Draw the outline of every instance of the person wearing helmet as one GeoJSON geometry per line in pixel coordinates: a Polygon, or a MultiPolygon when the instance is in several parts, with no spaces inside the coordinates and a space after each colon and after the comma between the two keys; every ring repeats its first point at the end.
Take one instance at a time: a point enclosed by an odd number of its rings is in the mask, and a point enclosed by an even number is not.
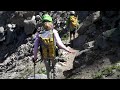
{"type": "MultiPolygon", "coordinates": [[[[63,44],[61,39],[59,35],[57,30],[54,29],[53,21],[51,16],[47,14],[44,14],[42,17],[42,21],[44,29],[43,32],[46,31],[47,32],[51,31],[50,32],[52,31],[55,43],[54,45],[56,45],[54,47],[58,46],[59,48],[63,49],[68,52],[71,53],[73,53],[74,55],[75,51],[71,49],[69,49],[63,44]]],[[[34,58],[33,58],[35,62],[37,59],[38,45],[41,44],[40,46],[41,47],[43,46],[41,46],[42,44],[41,40],[40,42],[40,36],[38,32],[36,35],[36,36],[34,44],[34,49],[33,54],[34,52],[34,58]]],[[[49,72],[50,68],[49,65],[47,61],[47,60],[44,59],[44,61],[46,68],[47,72],[47,76],[49,79],[49,75],[50,71],[49,72]]],[[[47,36],[47,33],[43,35],[43,36],[47,36]]],[[[41,55],[43,55],[43,53],[45,52],[41,52],[41,55]]],[[[52,60],[53,62],[55,61],[53,60],[52,60]]],[[[41,48],[40,49],[42,51],[41,48]]]]}
{"type": "MultiPolygon", "coordinates": [[[[63,43],[59,35],[57,30],[55,30],[53,24],[52,17],[47,14],[46,14],[42,16],[42,20],[43,26],[45,30],[52,30],[55,38],[56,44],[59,48],[63,49],[68,52],[70,53],[74,53],[74,50],[68,49],[63,43]]],[[[34,58],[36,61],[37,57],[36,54],[34,53],[34,58]]],[[[36,50],[34,52],[38,52],[36,50]]]]}
{"type": "Polygon", "coordinates": [[[16,33],[14,27],[15,29],[15,24],[7,24],[7,29],[6,27],[7,31],[6,40],[6,45],[10,45],[8,44],[13,43],[16,41],[16,33]]]}
{"type": "Polygon", "coordinates": [[[34,33],[36,33],[37,30],[39,33],[41,26],[41,21],[40,23],[41,19],[40,15],[36,15],[35,18],[36,21],[36,25],[34,33]]]}
{"type": "Polygon", "coordinates": [[[36,21],[39,21],[41,19],[40,15],[36,15],[35,18],[36,21]]]}
{"type": "Polygon", "coordinates": [[[76,32],[76,31],[79,25],[78,21],[78,17],[76,15],[75,11],[70,11],[70,15],[67,22],[67,27],[70,34],[70,42],[72,39],[72,35],[74,40],[76,32]]]}

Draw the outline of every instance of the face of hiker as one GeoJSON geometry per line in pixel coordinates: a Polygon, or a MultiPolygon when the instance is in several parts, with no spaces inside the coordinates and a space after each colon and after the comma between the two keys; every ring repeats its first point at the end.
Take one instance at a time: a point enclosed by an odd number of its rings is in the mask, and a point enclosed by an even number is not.
{"type": "Polygon", "coordinates": [[[53,28],[53,23],[51,22],[44,22],[44,28],[48,30],[54,29],[53,28]]]}

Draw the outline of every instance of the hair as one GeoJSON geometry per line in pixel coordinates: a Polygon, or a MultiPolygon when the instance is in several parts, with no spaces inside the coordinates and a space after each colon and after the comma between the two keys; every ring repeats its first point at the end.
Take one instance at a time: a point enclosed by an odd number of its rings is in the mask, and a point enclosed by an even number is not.
{"type": "MultiPolygon", "coordinates": [[[[50,28],[52,24],[53,25],[53,23],[52,22],[48,24],[47,28],[50,28]],[[49,27],[50,26],[50,27],[49,27]]],[[[46,28],[46,24],[44,23],[43,26],[46,28]]]]}

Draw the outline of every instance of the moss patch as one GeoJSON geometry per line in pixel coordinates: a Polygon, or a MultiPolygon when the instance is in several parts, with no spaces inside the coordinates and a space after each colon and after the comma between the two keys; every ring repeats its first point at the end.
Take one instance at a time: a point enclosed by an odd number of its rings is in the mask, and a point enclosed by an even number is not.
{"type": "Polygon", "coordinates": [[[112,65],[112,66],[105,68],[102,70],[94,74],[96,75],[93,75],[93,79],[102,79],[104,75],[105,77],[113,75],[115,72],[113,71],[120,71],[120,66],[116,65],[112,65]]]}

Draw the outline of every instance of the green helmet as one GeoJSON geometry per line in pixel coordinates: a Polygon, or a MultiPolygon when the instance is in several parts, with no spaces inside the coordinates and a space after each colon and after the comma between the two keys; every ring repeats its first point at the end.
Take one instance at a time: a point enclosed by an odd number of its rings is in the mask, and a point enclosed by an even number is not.
{"type": "Polygon", "coordinates": [[[52,22],[52,17],[50,15],[46,14],[42,16],[42,21],[48,21],[52,22]]]}

